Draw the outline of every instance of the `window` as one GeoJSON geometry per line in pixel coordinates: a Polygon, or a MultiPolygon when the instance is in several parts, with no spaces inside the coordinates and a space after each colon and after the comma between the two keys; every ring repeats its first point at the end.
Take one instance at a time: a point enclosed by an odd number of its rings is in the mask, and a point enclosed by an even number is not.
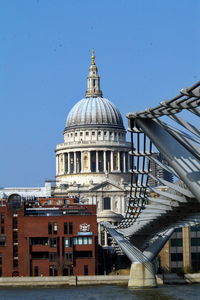
{"type": "Polygon", "coordinates": [[[49,268],[49,276],[57,276],[58,274],[58,272],[56,266],[52,265],[50,265],[49,268]]]}
{"type": "Polygon", "coordinates": [[[0,253],[0,265],[2,265],[2,253],[0,253]]]}
{"type": "Polygon", "coordinates": [[[58,227],[57,223],[48,223],[48,234],[57,234],[58,230],[58,227]]]}
{"type": "Polygon", "coordinates": [[[34,276],[39,276],[39,270],[38,266],[34,266],[34,276]]]}
{"type": "Polygon", "coordinates": [[[52,261],[56,261],[57,257],[57,253],[55,252],[49,252],[49,260],[52,261]]]}
{"type": "Polygon", "coordinates": [[[50,238],[50,247],[55,248],[57,247],[57,239],[55,238],[50,238]]]}
{"type": "Polygon", "coordinates": [[[73,246],[72,245],[72,241],[71,238],[65,238],[64,240],[64,244],[66,248],[69,247],[73,246]]]}
{"type": "Polygon", "coordinates": [[[88,265],[84,265],[84,275],[88,275],[88,265]]]}
{"type": "Polygon", "coordinates": [[[200,246],[200,238],[191,238],[191,246],[200,246]]]}
{"type": "Polygon", "coordinates": [[[73,234],[73,223],[71,222],[69,222],[69,234],[73,234]]]}
{"type": "Polygon", "coordinates": [[[13,243],[17,243],[18,241],[18,232],[17,231],[13,231],[13,243]]]}
{"type": "Polygon", "coordinates": [[[86,132],[86,136],[89,136],[89,132],[86,132]]]}
{"type": "Polygon", "coordinates": [[[6,244],[6,237],[4,236],[0,236],[0,246],[5,246],[6,244]]]}
{"type": "Polygon", "coordinates": [[[17,229],[18,225],[18,221],[17,218],[13,218],[13,229],[17,229]]]}
{"type": "Polygon", "coordinates": [[[91,245],[92,243],[92,237],[77,237],[73,238],[73,245],[91,245]]]}
{"type": "Polygon", "coordinates": [[[69,261],[72,261],[73,260],[73,256],[72,252],[66,252],[65,255],[65,259],[69,261]]]}
{"type": "Polygon", "coordinates": [[[95,134],[95,132],[92,132],[93,137],[95,134]]]}
{"type": "Polygon", "coordinates": [[[110,197],[107,197],[103,198],[103,206],[104,210],[110,210],[111,208],[111,201],[110,197]]]}
{"type": "Polygon", "coordinates": [[[13,261],[13,265],[14,269],[16,267],[18,267],[18,259],[14,259],[13,261]]]}
{"type": "Polygon", "coordinates": [[[48,234],[52,234],[52,223],[48,223],[48,234]]]}
{"type": "Polygon", "coordinates": [[[3,214],[1,214],[1,224],[4,224],[5,220],[5,215],[3,214]]]}
{"type": "Polygon", "coordinates": [[[14,257],[18,257],[18,246],[14,245],[13,248],[13,255],[14,257]]]}
{"type": "Polygon", "coordinates": [[[99,131],[98,133],[99,137],[101,135],[101,131],[99,131]]]}
{"type": "Polygon", "coordinates": [[[76,131],[75,136],[77,136],[77,132],[76,131]]]}
{"type": "Polygon", "coordinates": [[[182,261],[183,259],[183,253],[171,253],[171,261],[182,261]]]}
{"type": "Polygon", "coordinates": [[[5,233],[4,226],[1,226],[1,234],[4,234],[5,233]]]}
{"type": "Polygon", "coordinates": [[[108,132],[104,131],[104,135],[107,135],[107,133],[108,132]]]}
{"type": "Polygon", "coordinates": [[[57,223],[54,223],[53,226],[53,231],[54,229],[53,233],[56,234],[57,234],[58,228],[58,227],[57,223]]]}
{"type": "Polygon", "coordinates": [[[83,132],[80,132],[80,136],[83,136],[83,132]]]}
{"type": "Polygon", "coordinates": [[[68,223],[66,221],[64,224],[64,234],[68,234],[68,223]]]}
{"type": "Polygon", "coordinates": [[[182,247],[182,239],[171,239],[171,246],[174,247],[182,247]]]}

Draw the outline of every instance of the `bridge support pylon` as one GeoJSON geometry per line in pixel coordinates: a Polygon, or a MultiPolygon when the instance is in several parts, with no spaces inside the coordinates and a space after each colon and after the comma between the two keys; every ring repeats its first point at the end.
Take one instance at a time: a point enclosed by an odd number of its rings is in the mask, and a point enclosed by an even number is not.
{"type": "Polygon", "coordinates": [[[146,262],[142,263],[138,262],[133,262],[131,266],[130,273],[130,278],[128,283],[128,287],[133,288],[157,287],[157,285],[154,268],[153,264],[150,262],[146,262]]]}

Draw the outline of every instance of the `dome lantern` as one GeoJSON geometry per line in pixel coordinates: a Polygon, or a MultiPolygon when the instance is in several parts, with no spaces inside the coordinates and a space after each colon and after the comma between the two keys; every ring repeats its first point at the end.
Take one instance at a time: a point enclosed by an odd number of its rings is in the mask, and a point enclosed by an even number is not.
{"type": "Polygon", "coordinates": [[[85,93],[86,98],[93,97],[93,98],[98,97],[102,97],[103,95],[101,90],[100,89],[100,77],[98,74],[98,69],[96,65],[95,60],[94,49],[92,49],[91,64],[90,68],[89,69],[89,74],[87,78],[87,88],[86,95],[85,93]]]}

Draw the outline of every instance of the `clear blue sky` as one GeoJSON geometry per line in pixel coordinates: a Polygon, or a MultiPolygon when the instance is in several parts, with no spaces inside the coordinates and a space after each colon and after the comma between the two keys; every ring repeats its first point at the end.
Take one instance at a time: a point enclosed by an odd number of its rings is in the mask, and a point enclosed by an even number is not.
{"type": "Polygon", "coordinates": [[[91,48],[95,48],[96,60],[101,78],[101,85],[104,95],[118,107],[124,117],[130,111],[136,111],[155,106],[161,101],[176,96],[179,92],[180,88],[191,85],[200,79],[200,0],[194,0],[123,0],[92,0],[0,0],[0,100],[1,106],[0,129],[0,186],[34,186],[43,185],[46,178],[54,179],[55,173],[55,157],[54,150],[57,143],[62,143],[66,117],[71,107],[84,96],[86,88],[86,79],[90,62],[91,48]]]}

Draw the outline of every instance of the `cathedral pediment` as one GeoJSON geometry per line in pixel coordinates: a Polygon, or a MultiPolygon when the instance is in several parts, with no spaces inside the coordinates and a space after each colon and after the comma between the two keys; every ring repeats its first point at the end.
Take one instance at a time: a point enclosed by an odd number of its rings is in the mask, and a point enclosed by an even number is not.
{"type": "Polygon", "coordinates": [[[117,191],[115,192],[119,191],[123,191],[125,190],[118,185],[116,185],[108,181],[105,181],[101,183],[96,185],[89,189],[91,191],[117,191]]]}

